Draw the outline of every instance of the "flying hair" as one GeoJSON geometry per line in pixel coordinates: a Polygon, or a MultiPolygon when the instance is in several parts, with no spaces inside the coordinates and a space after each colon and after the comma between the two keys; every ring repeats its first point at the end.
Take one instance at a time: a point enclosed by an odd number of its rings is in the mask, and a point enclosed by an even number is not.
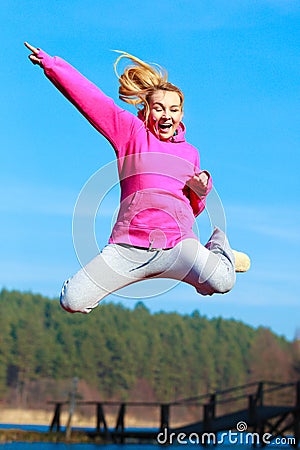
{"type": "Polygon", "coordinates": [[[180,89],[168,81],[168,75],[167,71],[158,65],[151,64],[151,65],[132,55],[124,51],[114,50],[120,54],[114,64],[114,70],[119,80],[119,98],[125,102],[134,105],[141,111],[145,121],[147,122],[150,111],[149,103],[151,95],[158,90],[172,91],[177,92],[180,98],[181,107],[183,107],[184,96],[180,89]],[[130,60],[132,64],[125,67],[123,72],[120,76],[117,70],[118,63],[124,58],[130,60]]]}

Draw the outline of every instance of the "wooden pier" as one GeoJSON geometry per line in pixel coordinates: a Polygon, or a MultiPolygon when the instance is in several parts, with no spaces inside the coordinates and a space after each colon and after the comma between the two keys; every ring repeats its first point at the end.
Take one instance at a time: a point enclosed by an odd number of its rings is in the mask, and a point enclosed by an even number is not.
{"type": "MultiPolygon", "coordinates": [[[[146,443],[144,442],[163,443],[158,440],[159,433],[175,442],[178,436],[184,437],[198,436],[202,444],[212,443],[212,437],[218,433],[230,430],[242,431],[254,434],[262,438],[267,432],[270,441],[274,441],[279,437],[285,439],[288,434],[290,438],[287,443],[296,448],[300,441],[300,381],[296,383],[285,383],[264,382],[252,383],[213,393],[186,399],[182,399],[171,403],[141,402],[112,402],[78,401],[77,406],[95,406],[96,420],[93,428],[85,433],[95,437],[100,436],[104,441],[117,443],[134,442],[146,443]],[[130,428],[126,426],[126,413],[130,408],[157,408],[159,412],[159,420],[156,427],[151,429],[139,428],[130,428]],[[114,427],[109,427],[106,417],[106,408],[117,407],[117,413],[114,427]],[[182,411],[180,425],[173,423],[174,409],[182,411]],[[188,411],[192,411],[196,419],[185,424],[184,414],[188,411]],[[272,400],[273,394],[277,394],[276,398],[280,397],[276,404],[272,400]],[[242,423],[244,428],[240,429],[242,423]]],[[[55,406],[53,418],[50,427],[50,431],[62,431],[61,416],[62,408],[70,402],[53,402],[55,406]]],[[[217,438],[213,443],[218,444],[217,438]]]]}

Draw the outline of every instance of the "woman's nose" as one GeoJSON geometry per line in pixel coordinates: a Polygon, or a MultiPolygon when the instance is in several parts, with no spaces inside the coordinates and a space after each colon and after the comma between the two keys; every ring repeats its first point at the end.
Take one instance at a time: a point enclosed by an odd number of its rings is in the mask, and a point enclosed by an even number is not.
{"type": "Polygon", "coordinates": [[[166,119],[172,118],[171,117],[171,116],[170,112],[166,110],[166,112],[165,110],[162,117],[166,119]]]}

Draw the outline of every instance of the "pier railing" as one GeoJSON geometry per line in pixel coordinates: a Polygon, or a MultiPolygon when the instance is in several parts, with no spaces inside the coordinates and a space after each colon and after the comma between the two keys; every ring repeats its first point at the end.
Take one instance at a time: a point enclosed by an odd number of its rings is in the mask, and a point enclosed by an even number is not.
{"type": "MultiPolygon", "coordinates": [[[[276,435],[280,435],[290,429],[299,443],[300,435],[300,382],[287,383],[265,382],[250,383],[224,390],[192,397],[180,399],[170,403],[148,402],[85,401],[77,401],[76,405],[82,407],[87,406],[95,408],[96,419],[94,423],[94,434],[122,443],[127,437],[154,438],[159,432],[164,430],[177,433],[183,432],[190,433],[197,431],[200,433],[217,432],[224,429],[233,429],[239,420],[243,420],[254,430],[265,430],[267,425],[276,435]],[[154,430],[148,432],[144,429],[130,431],[126,425],[127,410],[136,410],[140,408],[156,410],[157,424],[154,430]],[[108,424],[106,408],[117,408],[116,420],[113,428],[108,424]],[[275,423],[270,423],[275,419],[275,423]],[[290,421],[286,420],[291,417],[290,421]]],[[[61,431],[61,416],[62,410],[69,402],[65,402],[50,402],[55,405],[53,418],[50,427],[50,431],[61,431]]]]}

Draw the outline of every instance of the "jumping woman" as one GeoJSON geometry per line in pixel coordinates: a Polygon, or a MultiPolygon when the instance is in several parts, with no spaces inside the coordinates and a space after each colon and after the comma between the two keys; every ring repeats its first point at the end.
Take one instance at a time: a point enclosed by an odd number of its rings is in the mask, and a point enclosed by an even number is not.
{"type": "Polygon", "coordinates": [[[24,43],[31,52],[29,58],[32,63],[42,67],[46,76],[80,112],[111,144],[116,154],[121,192],[119,213],[107,244],[101,252],[71,278],[64,283],[61,294],[61,305],[66,311],[87,313],[94,309],[104,297],[126,286],[141,280],[157,278],[169,278],[182,281],[194,286],[200,295],[229,292],[234,286],[237,272],[245,272],[251,264],[247,255],[231,249],[224,231],[216,227],[207,243],[204,247],[192,230],[195,219],[205,208],[206,197],[212,187],[212,176],[205,170],[201,170],[198,150],[185,141],[185,128],[182,122],[184,97],[180,89],[167,80],[167,73],[156,66],[150,65],[123,51],[115,63],[115,72],[120,59],[127,58],[131,63],[119,77],[119,98],[125,102],[137,106],[138,110],[137,116],[119,107],[97,87],[61,58],[51,56],[39,49],[24,43]]]}

